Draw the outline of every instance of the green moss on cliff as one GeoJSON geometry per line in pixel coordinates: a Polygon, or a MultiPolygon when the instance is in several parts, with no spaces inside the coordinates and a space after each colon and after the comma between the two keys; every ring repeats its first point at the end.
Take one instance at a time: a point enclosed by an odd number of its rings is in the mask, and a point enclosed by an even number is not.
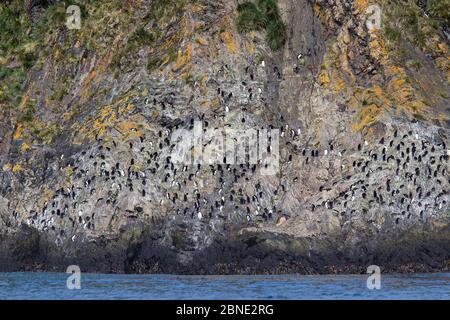
{"type": "Polygon", "coordinates": [[[450,25],[450,0],[429,0],[427,3],[427,9],[435,18],[440,19],[448,25],[450,25]]]}
{"type": "Polygon", "coordinates": [[[261,30],[264,26],[264,18],[262,13],[254,3],[250,2],[244,2],[246,3],[239,4],[237,8],[238,14],[236,19],[236,23],[237,27],[240,32],[248,32],[254,30],[261,30]]]}
{"type": "Polygon", "coordinates": [[[265,29],[268,45],[273,50],[278,50],[283,46],[286,40],[286,26],[281,17],[276,0],[257,0],[257,3],[249,2],[245,2],[238,5],[237,10],[238,14],[236,18],[236,25],[239,32],[243,33],[251,31],[255,31],[265,29]]]}
{"type": "Polygon", "coordinates": [[[421,6],[419,2],[412,0],[407,0],[393,1],[389,0],[384,2],[383,11],[385,18],[383,22],[385,34],[390,48],[397,48],[401,39],[405,40],[425,51],[432,51],[436,37],[439,33],[439,30],[448,22],[450,9],[450,0],[432,0],[428,2],[426,6],[421,6]]]}
{"type": "Polygon", "coordinates": [[[25,79],[26,72],[32,65],[35,58],[33,52],[33,39],[27,31],[30,27],[28,20],[24,11],[19,1],[11,1],[0,6],[0,99],[0,104],[10,107],[13,104],[18,102],[17,96],[20,94],[22,85],[25,79]]]}

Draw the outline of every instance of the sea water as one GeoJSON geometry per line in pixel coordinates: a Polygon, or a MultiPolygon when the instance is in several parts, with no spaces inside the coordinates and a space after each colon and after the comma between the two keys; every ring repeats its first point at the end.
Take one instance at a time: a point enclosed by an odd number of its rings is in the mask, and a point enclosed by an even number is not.
{"type": "Polygon", "coordinates": [[[232,275],[202,276],[154,275],[85,274],[81,273],[80,284],[80,289],[68,289],[67,280],[70,275],[63,273],[45,273],[20,272],[16,273],[0,273],[0,299],[137,299],[268,299],[445,299],[450,300],[450,273],[414,274],[403,274],[381,275],[380,289],[368,289],[367,282],[368,275],[275,275],[271,276],[259,275],[236,276],[232,275]]]}

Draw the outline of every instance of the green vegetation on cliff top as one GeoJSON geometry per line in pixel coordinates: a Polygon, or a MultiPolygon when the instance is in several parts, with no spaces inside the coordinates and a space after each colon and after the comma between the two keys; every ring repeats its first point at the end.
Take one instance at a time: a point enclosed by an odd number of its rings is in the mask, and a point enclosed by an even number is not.
{"type": "Polygon", "coordinates": [[[239,32],[243,33],[251,31],[256,31],[265,29],[267,41],[271,50],[278,50],[283,46],[286,40],[286,26],[281,17],[276,0],[257,0],[256,3],[250,2],[249,1],[238,5],[237,10],[238,14],[236,18],[236,25],[239,32]]]}
{"type": "Polygon", "coordinates": [[[450,0],[430,0],[422,5],[419,1],[409,0],[398,0],[396,1],[389,0],[382,1],[383,5],[384,21],[383,20],[385,34],[388,41],[388,45],[392,48],[397,48],[401,39],[406,40],[424,51],[432,51],[433,43],[433,38],[450,23],[450,0]]]}

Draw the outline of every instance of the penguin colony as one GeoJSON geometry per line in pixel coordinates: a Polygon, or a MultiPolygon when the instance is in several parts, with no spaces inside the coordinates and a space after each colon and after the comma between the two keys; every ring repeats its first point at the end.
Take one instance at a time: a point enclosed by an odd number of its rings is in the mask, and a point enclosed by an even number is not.
{"type": "MultiPolygon", "coordinates": [[[[62,157],[59,162],[60,169],[71,167],[70,187],[53,190],[52,198],[43,207],[24,213],[13,212],[13,217],[19,223],[23,221],[39,229],[54,234],[59,242],[65,239],[76,240],[79,233],[95,234],[99,224],[106,225],[112,222],[119,212],[126,212],[127,220],[150,219],[172,215],[206,224],[216,221],[227,221],[252,225],[258,223],[275,224],[280,217],[290,218],[280,202],[294,188],[300,188],[302,177],[281,175],[277,189],[266,188],[265,177],[259,174],[259,164],[242,163],[231,165],[226,163],[206,165],[176,164],[170,158],[176,144],[171,143],[171,133],[180,128],[192,131],[195,121],[202,121],[204,131],[213,125],[205,119],[212,119],[203,114],[182,119],[167,120],[136,138],[125,142],[113,135],[108,141],[97,137],[97,146],[66,159],[62,157]]],[[[311,146],[306,143],[299,128],[293,128],[280,116],[277,123],[260,129],[280,129],[280,139],[281,167],[299,163],[303,170],[323,167],[323,162],[338,160],[342,163],[340,171],[335,173],[335,178],[314,190],[317,195],[304,201],[300,199],[299,215],[304,211],[325,211],[338,216],[342,226],[348,225],[355,214],[364,214],[368,222],[375,222],[376,212],[384,212],[391,216],[395,224],[416,220],[424,221],[430,216],[448,209],[450,176],[447,147],[443,141],[436,142],[432,139],[422,138],[415,132],[398,129],[376,141],[359,143],[354,149],[344,149],[330,142],[325,146],[311,146]],[[383,183],[376,179],[378,171],[387,175],[383,183]]],[[[245,72],[248,79],[239,84],[240,96],[244,93],[248,102],[257,99],[264,100],[261,85],[256,81],[251,67],[246,67],[245,72]]],[[[134,103],[150,110],[156,110],[161,114],[170,114],[175,105],[183,103],[172,98],[161,98],[151,97],[134,103]]],[[[215,123],[227,118],[227,113],[234,113],[233,104],[236,94],[217,86],[217,93],[222,109],[213,116],[215,123]]],[[[240,113],[239,125],[246,126],[245,107],[240,113]]],[[[213,140],[203,141],[203,147],[207,147],[213,140]]],[[[228,66],[223,66],[218,73],[225,73],[228,66]]],[[[274,68],[273,72],[279,74],[278,68],[274,68]]]]}

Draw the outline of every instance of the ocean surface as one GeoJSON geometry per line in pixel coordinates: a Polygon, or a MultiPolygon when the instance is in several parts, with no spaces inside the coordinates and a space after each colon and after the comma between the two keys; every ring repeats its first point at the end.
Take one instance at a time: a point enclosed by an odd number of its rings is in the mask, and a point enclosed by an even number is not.
{"type": "Polygon", "coordinates": [[[381,274],[381,289],[368,290],[366,282],[368,275],[321,275],[315,276],[289,275],[267,276],[187,276],[165,275],[122,275],[100,274],[81,274],[80,283],[81,289],[67,289],[67,280],[70,275],[62,273],[27,273],[0,273],[0,299],[158,299],[314,299],[450,299],[450,273],[385,275],[381,274]]]}

